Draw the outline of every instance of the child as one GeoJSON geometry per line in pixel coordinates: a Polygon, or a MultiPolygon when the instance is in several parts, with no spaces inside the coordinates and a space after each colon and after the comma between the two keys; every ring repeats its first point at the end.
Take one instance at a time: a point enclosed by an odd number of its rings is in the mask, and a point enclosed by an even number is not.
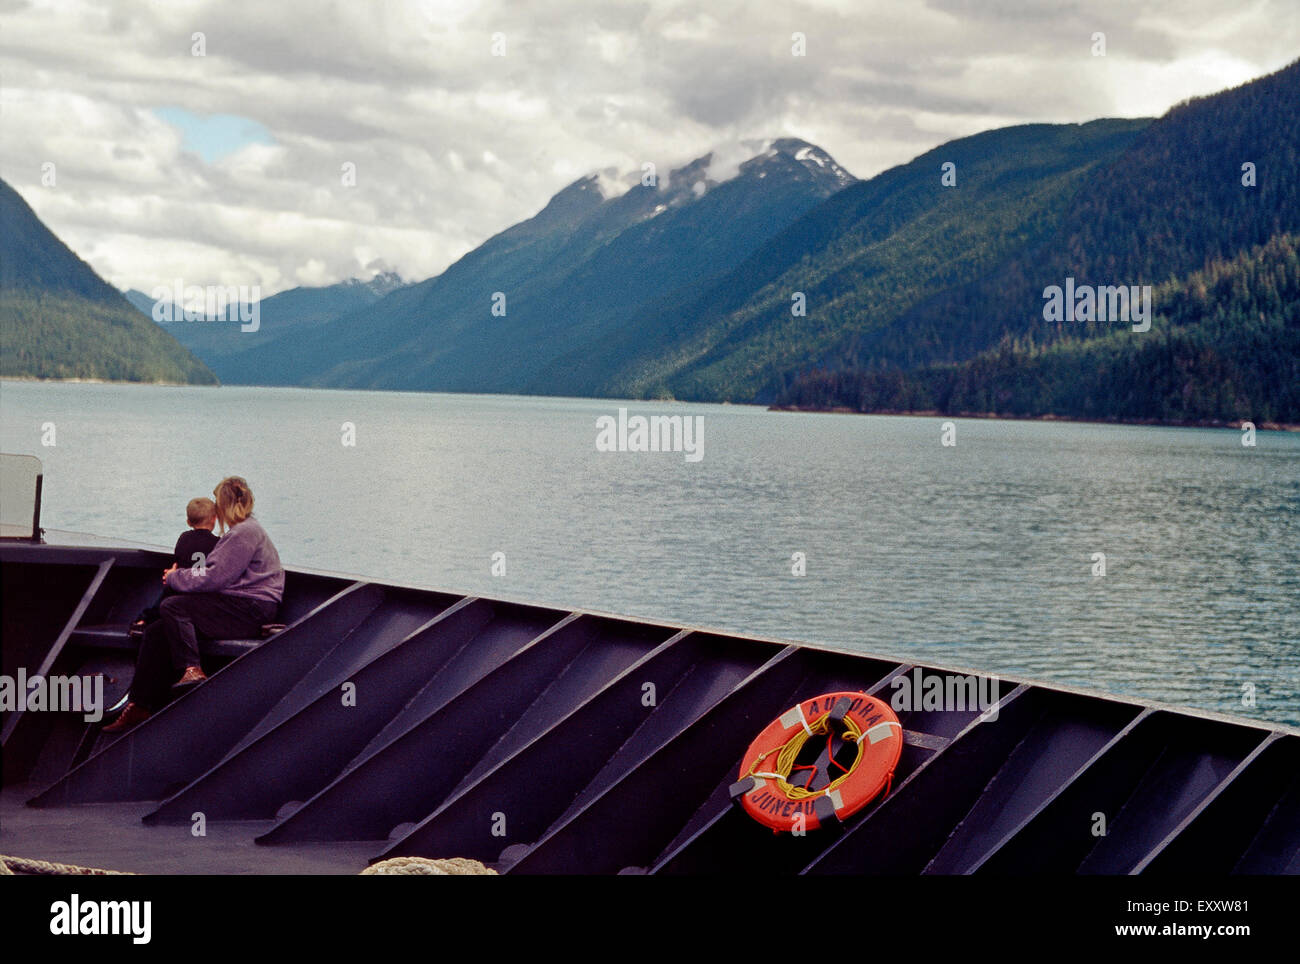
{"type": "Polygon", "coordinates": [[[187,521],[190,528],[179,536],[174,549],[174,562],[178,567],[187,568],[203,564],[219,539],[213,531],[217,521],[216,506],[212,499],[201,497],[190,500],[187,506],[187,521]]]}
{"type": "MultiPolygon", "coordinates": [[[[187,522],[190,528],[179,536],[174,548],[173,559],[175,565],[187,569],[203,565],[219,539],[213,531],[217,521],[216,506],[212,499],[200,497],[191,500],[187,505],[187,522]]],[[[175,594],[173,590],[164,588],[158,603],[143,612],[131,627],[129,635],[133,637],[141,637],[145,625],[158,619],[160,615],[158,607],[163,599],[175,594]]]]}

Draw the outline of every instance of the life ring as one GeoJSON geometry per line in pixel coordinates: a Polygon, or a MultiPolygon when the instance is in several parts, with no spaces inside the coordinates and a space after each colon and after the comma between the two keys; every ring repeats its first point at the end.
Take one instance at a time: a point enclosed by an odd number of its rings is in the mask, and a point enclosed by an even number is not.
{"type": "Polygon", "coordinates": [[[842,821],[868,804],[890,785],[904,744],[901,725],[888,703],[864,693],[835,692],[801,702],[768,725],[750,745],[743,758],[738,781],[730,786],[730,796],[754,819],[777,832],[799,832],[842,821]]]}

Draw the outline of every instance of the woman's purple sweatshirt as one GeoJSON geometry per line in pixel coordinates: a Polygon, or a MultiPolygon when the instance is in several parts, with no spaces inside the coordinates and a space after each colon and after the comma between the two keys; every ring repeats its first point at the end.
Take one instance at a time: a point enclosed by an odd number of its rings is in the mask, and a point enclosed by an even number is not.
{"type": "Polygon", "coordinates": [[[250,517],[232,527],[219,539],[207,557],[205,567],[180,568],[167,578],[167,587],[180,592],[214,592],[277,603],[282,599],[285,577],[277,552],[267,534],[254,517],[250,517]]]}

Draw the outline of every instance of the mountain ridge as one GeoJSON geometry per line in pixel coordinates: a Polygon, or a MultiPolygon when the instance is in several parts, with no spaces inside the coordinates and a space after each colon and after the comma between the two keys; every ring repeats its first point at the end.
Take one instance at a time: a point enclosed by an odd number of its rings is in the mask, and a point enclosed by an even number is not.
{"type": "Polygon", "coordinates": [[[604,197],[597,174],[583,176],[560,191],[536,215],[488,239],[441,274],[388,297],[364,313],[337,319],[301,344],[240,356],[246,371],[234,378],[254,382],[285,377],[293,383],[327,387],[370,387],[421,390],[507,391],[520,384],[520,369],[536,369],[556,355],[558,338],[585,339],[594,331],[612,328],[630,308],[739,259],[770,233],[840,189],[850,176],[834,162],[818,164],[811,153],[796,161],[794,154],[809,148],[828,161],[830,155],[799,139],[778,139],[738,166],[735,176],[717,182],[707,175],[713,151],[677,168],[652,184],[637,183],[615,197],[604,197]],[[504,298],[504,315],[491,314],[499,292],[504,298]]]}
{"type": "Polygon", "coordinates": [[[139,315],[132,305],[48,229],[17,191],[0,178],[0,376],[9,377],[116,380],[200,384],[214,384],[218,380],[211,370],[167,333],[139,315]]]}

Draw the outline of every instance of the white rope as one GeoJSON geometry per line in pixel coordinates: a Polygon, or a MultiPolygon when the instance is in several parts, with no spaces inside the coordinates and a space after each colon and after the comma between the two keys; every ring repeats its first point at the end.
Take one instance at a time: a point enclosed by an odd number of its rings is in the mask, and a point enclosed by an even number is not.
{"type": "Polygon", "coordinates": [[[796,704],[795,708],[798,712],[800,721],[807,735],[811,737],[813,735],[808,723],[803,712],[801,704],[796,704]]]}

